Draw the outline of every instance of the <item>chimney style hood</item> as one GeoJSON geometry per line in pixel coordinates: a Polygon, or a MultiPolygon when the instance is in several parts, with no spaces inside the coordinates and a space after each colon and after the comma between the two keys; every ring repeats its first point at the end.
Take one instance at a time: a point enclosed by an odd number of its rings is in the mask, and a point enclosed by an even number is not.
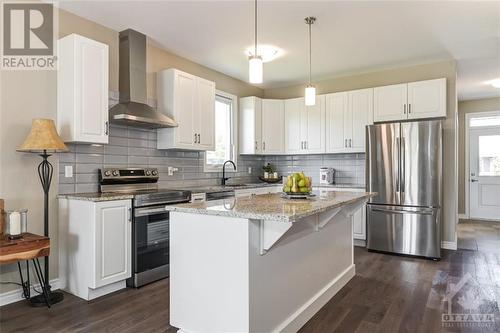
{"type": "Polygon", "coordinates": [[[146,35],[130,29],[119,32],[119,103],[110,109],[110,119],[111,123],[148,128],[178,127],[178,124],[174,120],[162,113],[155,110],[146,103],[147,99],[146,82],[146,35]]]}

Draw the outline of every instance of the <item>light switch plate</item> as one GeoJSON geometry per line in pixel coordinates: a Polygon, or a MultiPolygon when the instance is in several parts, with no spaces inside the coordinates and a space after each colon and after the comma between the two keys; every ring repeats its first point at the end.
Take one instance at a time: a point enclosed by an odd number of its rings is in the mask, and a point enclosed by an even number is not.
{"type": "Polygon", "coordinates": [[[73,166],[71,165],[66,165],[65,168],[65,177],[68,178],[72,178],[73,176],[73,166]]]}
{"type": "Polygon", "coordinates": [[[248,167],[248,174],[251,174],[252,172],[252,167],[248,167]]]}

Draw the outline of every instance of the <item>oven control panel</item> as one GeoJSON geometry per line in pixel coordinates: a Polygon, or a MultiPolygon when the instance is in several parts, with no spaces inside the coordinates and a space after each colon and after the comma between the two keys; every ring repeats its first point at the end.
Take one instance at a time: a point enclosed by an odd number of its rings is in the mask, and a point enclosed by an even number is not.
{"type": "Polygon", "coordinates": [[[157,168],[105,168],[103,169],[99,169],[99,179],[101,183],[105,182],[109,180],[111,181],[116,180],[141,181],[145,182],[158,179],[159,173],[157,168]]]}

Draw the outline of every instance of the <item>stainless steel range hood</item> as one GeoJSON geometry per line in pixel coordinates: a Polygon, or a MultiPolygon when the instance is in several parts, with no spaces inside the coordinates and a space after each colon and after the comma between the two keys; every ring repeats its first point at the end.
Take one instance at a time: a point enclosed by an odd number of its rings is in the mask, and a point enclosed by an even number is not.
{"type": "Polygon", "coordinates": [[[113,123],[132,126],[150,128],[177,127],[178,125],[174,120],[162,113],[155,110],[146,103],[147,99],[146,82],[146,36],[143,34],[131,29],[123,30],[119,35],[119,103],[110,109],[110,121],[113,123]]]}

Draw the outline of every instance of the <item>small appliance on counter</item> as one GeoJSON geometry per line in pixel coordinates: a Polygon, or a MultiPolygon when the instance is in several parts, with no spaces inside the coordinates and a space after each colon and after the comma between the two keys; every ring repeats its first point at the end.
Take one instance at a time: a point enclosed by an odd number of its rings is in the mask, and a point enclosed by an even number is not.
{"type": "Polygon", "coordinates": [[[321,167],[320,170],[320,184],[334,184],[334,181],[335,169],[327,167],[321,167]]]}

